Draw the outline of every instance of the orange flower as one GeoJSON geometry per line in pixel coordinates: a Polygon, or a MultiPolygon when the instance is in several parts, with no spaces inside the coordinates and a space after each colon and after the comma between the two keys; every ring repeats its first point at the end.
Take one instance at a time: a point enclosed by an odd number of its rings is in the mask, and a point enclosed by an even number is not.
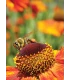
{"type": "Polygon", "coordinates": [[[18,72],[19,71],[15,68],[11,66],[7,66],[6,69],[6,77],[7,79],[5,80],[13,80],[15,78],[15,80],[19,80],[17,76],[16,76],[18,72]],[[15,75],[16,77],[14,77],[15,75]]]}
{"type": "MultiPolygon", "coordinates": [[[[19,72],[16,68],[11,66],[7,66],[6,69],[6,80],[19,80],[21,79],[20,78],[21,77],[16,77],[18,76],[18,72],[19,72]]],[[[35,79],[31,77],[24,78],[24,77],[20,80],[36,80],[37,79],[35,79]]]]}
{"type": "Polygon", "coordinates": [[[29,3],[29,0],[7,0],[6,4],[9,9],[13,11],[17,11],[21,12],[25,9],[26,9],[29,3]]]}
{"type": "Polygon", "coordinates": [[[57,6],[54,8],[54,19],[60,21],[64,21],[64,10],[61,8],[57,6]]]}
{"type": "Polygon", "coordinates": [[[6,28],[9,29],[11,28],[11,23],[7,15],[6,18],[6,28]]]}
{"type": "Polygon", "coordinates": [[[22,17],[19,17],[16,22],[16,25],[19,25],[24,23],[24,21],[22,17]]]}
{"type": "Polygon", "coordinates": [[[13,32],[18,33],[19,31],[19,27],[17,26],[13,26],[13,32]]]}
{"type": "Polygon", "coordinates": [[[5,80],[12,80],[10,79],[17,80],[38,80],[36,79],[41,80],[64,80],[64,63],[63,65],[64,60],[63,56],[64,52],[64,48],[60,48],[62,49],[58,51],[56,50],[53,51],[52,47],[48,44],[35,43],[31,43],[31,44],[26,45],[14,59],[17,67],[16,68],[14,67],[7,67],[7,72],[6,70],[7,74],[7,79],[5,80]],[[33,54],[34,53],[36,54],[33,54]]]}
{"type": "Polygon", "coordinates": [[[9,55],[10,51],[9,49],[10,47],[10,43],[8,42],[6,42],[6,55],[9,55]]]}
{"type": "Polygon", "coordinates": [[[32,8],[33,12],[37,13],[38,12],[46,11],[47,10],[47,6],[40,0],[32,0],[30,4],[32,8]]]}
{"type": "Polygon", "coordinates": [[[32,13],[27,13],[23,15],[23,17],[26,21],[27,20],[31,18],[34,18],[36,16],[32,13]]]}
{"type": "Polygon", "coordinates": [[[10,34],[7,30],[6,35],[6,40],[9,40],[10,38],[10,34]]]}
{"type": "Polygon", "coordinates": [[[58,37],[62,35],[64,32],[64,22],[62,21],[49,20],[42,20],[44,21],[40,21],[37,23],[38,27],[39,30],[44,33],[53,35],[58,37]]]}

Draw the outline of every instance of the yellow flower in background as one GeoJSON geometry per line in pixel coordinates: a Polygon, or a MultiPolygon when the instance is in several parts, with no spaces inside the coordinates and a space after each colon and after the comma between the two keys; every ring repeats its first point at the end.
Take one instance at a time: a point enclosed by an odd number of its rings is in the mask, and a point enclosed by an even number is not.
{"type": "Polygon", "coordinates": [[[10,79],[17,80],[38,80],[36,79],[41,80],[64,80],[64,57],[63,59],[64,55],[64,48],[60,48],[62,49],[58,51],[59,50],[55,50],[55,52],[49,44],[33,43],[32,43],[27,45],[23,48],[22,49],[21,51],[20,49],[20,53],[15,56],[14,60],[16,64],[16,67],[14,67],[8,66],[6,70],[7,70],[6,73],[6,80],[12,80],[10,79]]]}
{"type": "Polygon", "coordinates": [[[49,20],[51,19],[47,20],[43,20],[38,22],[37,25],[38,29],[42,32],[46,34],[48,34],[59,37],[60,36],[64,33],[64,23],[65,22],[61,21],[49,20]]]}
{"type": "Polygon", "coordinates": [[[47,9],[47,5],[46,7],[45,3],[42,2],[44,1],[38,0],[32,0],[30,3],[31,9],[32,7],[33,12],[37,13],[38,12],[46,11],[47,9]]]}
{"type": "Polygon", "coordinates": [[[29,3],[29,0],[7,0],[6,3],[7,6],[10,10],[18,12],[21,12],[28,7],[29,3]]]}

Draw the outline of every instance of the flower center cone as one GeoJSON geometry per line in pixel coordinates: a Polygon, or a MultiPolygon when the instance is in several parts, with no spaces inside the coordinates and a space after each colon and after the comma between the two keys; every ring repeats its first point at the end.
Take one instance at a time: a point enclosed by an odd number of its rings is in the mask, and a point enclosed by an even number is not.
{"type": "Polygon", "coordinates": [[[16,64],[16,66],[23,75],[24,73],[24,76],[35,77],[33,76],[37,77],[38,80],[39,80],[38,77],[41,73],[45,73],[44,72],[49,70],[49,68],[51,68],[55,62],[54,55],[53,56],[53,51],[52,47],[48,44],[35,43],[31,43],[29,44],[22,48],[22,49],[19,53],[14,59],[14,60],[16,64]]]}

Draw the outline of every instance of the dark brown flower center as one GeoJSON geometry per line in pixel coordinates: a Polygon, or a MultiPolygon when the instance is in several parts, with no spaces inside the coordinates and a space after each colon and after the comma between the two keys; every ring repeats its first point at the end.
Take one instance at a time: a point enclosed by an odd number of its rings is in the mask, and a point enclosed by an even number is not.
{"type": "Polygon", "coordinates": [[[25,46],[25,48],[24,48],[20,51],[19,55],[15,57],[15,60],[17,68],[19,69],[21,73],[22,73],[26,76],[37,76],[42,73],[46,71],[48,71],[49,67],[50,69],[54,63],[55,60],[54,59],[52,47],[48,44],[33,43],[30,43],[32,44],[27,44],[29,45],[25,46]]]}
{"type": "Polygon", "coordinates": [[[35,54],[39,52],[45,48],[47,46],[45,44],[35,43],[30,43],[32,44],[27,44],[20,52],[19,56],[23,56],[32,54],[36,53],[35,54]]]}

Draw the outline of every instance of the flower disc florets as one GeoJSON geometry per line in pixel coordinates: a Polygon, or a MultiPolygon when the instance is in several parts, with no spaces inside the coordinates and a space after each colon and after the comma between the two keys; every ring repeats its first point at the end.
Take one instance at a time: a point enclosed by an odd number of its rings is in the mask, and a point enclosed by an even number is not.
{"type": "Polygon", "coordinates": [[[55,61],[53,54],[53,50],[51,46],[48,44],[35,43],[31,43],[29,44],[22,48],[22,49],[19,53],[14,59],[17,67],[21,73],[22,73],[26,76],[37,76],[42,73],[46,71],[48,71],[48,69],[52,67],[55,61]]]}

